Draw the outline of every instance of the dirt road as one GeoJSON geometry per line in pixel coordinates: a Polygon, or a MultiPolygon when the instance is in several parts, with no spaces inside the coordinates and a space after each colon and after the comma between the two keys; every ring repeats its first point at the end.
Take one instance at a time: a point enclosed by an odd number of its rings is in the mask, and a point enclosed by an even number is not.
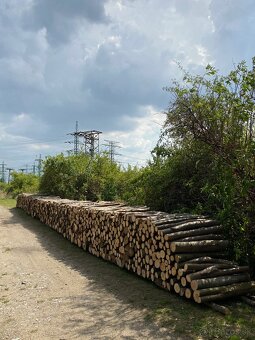
{"type": "Polygon", "coordinates": [[[26,215],[20,210],[0,207],[0,339],[105,339],[178,339],[173,333],[173,328],[163,328],[146,316],[160,300],[170,301],[169,294],[149,283],[111,264],[92,256],[71,244],[55,231],[26,215]]]}

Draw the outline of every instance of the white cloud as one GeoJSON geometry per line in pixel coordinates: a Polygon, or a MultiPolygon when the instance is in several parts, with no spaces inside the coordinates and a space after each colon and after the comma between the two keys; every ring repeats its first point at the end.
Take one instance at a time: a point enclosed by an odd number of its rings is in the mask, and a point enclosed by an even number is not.
{"type": "MultiPolygon", "coordinates": [[[[123,147],[121,153],[140,159],[147,159],[159,136],[160,124],[153,112],[165,109],[170,95],[162,91],[162,87],[170,85],[172,78],[179,78],[180,74],[176,62],[180,62],[188,70],[195,73],[200,72],[209,61],[224,71],[232,67],[232,63],[243,59],[250,60],[254,53],[252,42],[255,28],[254,2],[250,0],[244,2],[227,0],[92,0],[61,0],[61,7],[59,0],[0,0],[0,133],[2,157],[11,160],[20,158],[20,152],[13,148],[8,149],[8,143],[25,141],[34,144],[34,150],[39,153],[40,149],[52,154],[65,149],[65,145],[47,141],[56,139],[56,134],[62,136],[72,131],[77,119],[83,130],[96,129],[104,132],[102,138],[120,141],[123,147]]],[[[33,150],[24,144],[22,158],[29,158],[33,150]]]]}
{"type": "Polygon", "coordinates": [[[124,163],[131,162],[132,164],[145,165],[147,160],[150,159],[150,152],[155,146],[159,138],[160,130],[165,120],[165,116],[162,112],[158,112],[153,106],[147,106],[139,108],[143,113],[143,115],[138,117],[123,117],[123,125],[127,124],[133,128],[127,131],[113,131],[105,135],[106,139],[115,140],[119,142],[121,147],[120,151],[119,151],[122,156],[116,157],[119,161],[124,163]]]}

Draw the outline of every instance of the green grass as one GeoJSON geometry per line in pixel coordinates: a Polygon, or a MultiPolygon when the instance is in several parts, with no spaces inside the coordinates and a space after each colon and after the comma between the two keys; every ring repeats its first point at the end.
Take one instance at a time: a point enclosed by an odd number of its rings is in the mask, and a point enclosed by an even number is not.
{"type": "Polygon", "coordinates": [[[4,198],[0,198],[0,206],[3,206],[7,208],[14,208],[16,205],[16,199],[4,198]]]}
{"type": "Polygon", "coordinates": [[[224,316],[206,307],[198,306],[193,303],[187,303],[184,301],[174,304],[174,306],[161,302],[146,315],[145,320],[151,322],[155,322],[162,327],[170,327],[178,335],[186,337],[190,339],[207,339],[205,340],[218,339],[223,340],[254,339],[255,319],[254,309],[242,303],[235,299],[233,302],[224,303],[231,311],[231,315],[224,316]]]}

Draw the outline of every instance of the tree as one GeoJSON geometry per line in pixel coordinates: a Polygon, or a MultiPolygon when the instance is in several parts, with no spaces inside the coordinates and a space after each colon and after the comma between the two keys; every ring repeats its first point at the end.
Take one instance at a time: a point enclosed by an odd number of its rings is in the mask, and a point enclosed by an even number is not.
{"type": "Polygon", "coordinates": [[[172,95],[167,113],[164,127],[158,146],[168,149],[169,154],[169,148],[163,141],[171,142],[171,155],[166,160],[171,168],[178,157],[184,157],[178,161],[187,171],[192,165],[202,179],[196,178],[196,171],[189,173],[190,188],[201,194],[200,210],[217,214],[217,217],[225,224],[227,234],[231,239],[235,257],[239,259],[244,258],[254,264],[255,216],[255,136],[254,122],[255,104],[254,98],[255,82],[255,59],[252,60],[253,67],[250,71],[245,62],[241,62],[226,76],[220,75],[218,71],[210,65],[206,67],[204,75],[193,76],[185,72],[182,82],[174,82],[172,86],[165,89],[172,95]],[[192,150],[189,159],[186,155],[192,150]]]}
{"type": "Polygon", "coordinates": [[[13,197],[15,197],[19,194],[24,192],[29,193],[34,193],[38,192],[39,188],[39,177],[35,175],[31,174],[27,174],[15,172],[13,172],[12,175],[12,181],[8,184],[5,185],[5,192],[13,197]]]}
{"type": "Polygon", "coordinates": [[[76,199],[83,199],[96,201],[97,200],[114,200],[118,199],[122,200],[124,196],[131,197],[125,194],[132,182],[126,178],[135,176],[136,171],[132,172],[131,170],[126,174],[125,170],[120,168],[120,167],[117,163],[113,162],[105,155],[96,156],[93,158],[87,155],[70,156],[66,157],[62,154],[52,157],[48,157],[44,163],[44,173],[41,179],[40,188],[41,192],[52,195],[57,195],[63,198],[76,199]]]}

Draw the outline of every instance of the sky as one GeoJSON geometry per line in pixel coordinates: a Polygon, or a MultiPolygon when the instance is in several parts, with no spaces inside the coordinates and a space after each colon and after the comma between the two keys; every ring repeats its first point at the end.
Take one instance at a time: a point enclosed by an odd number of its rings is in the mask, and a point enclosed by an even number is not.
{"type": "Polygon", "coordinates": [[[179,79],[182,75],[177,63],[196,75],[209,63],[224,73],[232,69],[234,64],[245,59],[249,65],[255,53],[255,2],[250,0],[0,0],[0,161],[17,170],[26,167],[30,168],[40,154],[44,157],[67,151],[73,145],[65,143],[72,137],[67,135],[75,130],[75,122],[79,121],[79,131],[94,130],[102,131],[100,138],[101,151],[106,139],[119,142],[118,156],[116,158],[121,164],[144,165],[150,156],[150,152],[156,144],[165,118],[164,112],[169,104],[170,94],[162,89],[171,85],[172,79],[179,79]]]}

